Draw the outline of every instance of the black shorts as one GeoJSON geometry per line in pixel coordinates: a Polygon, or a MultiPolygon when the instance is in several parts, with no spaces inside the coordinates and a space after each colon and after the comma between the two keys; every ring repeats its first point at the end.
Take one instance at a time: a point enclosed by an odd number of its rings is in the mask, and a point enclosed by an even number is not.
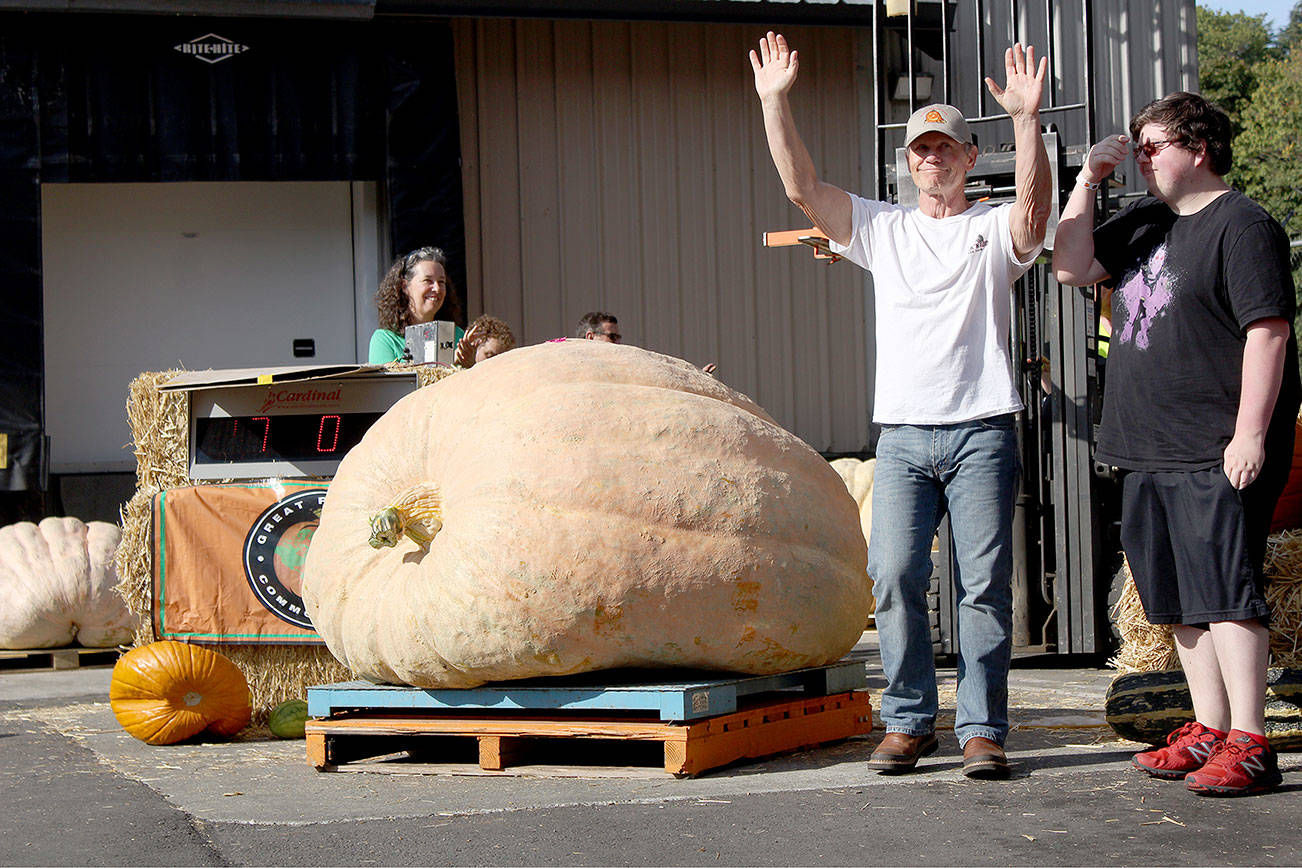
{"type": "Polygon", "coordinates": [[[1264,598],[1263,560],[1273,509],[1288,476],[1288,463],[1274,473],[1265,473],[1244,490],[1235,490],[1219,465],[1204,471],[1128,472],[1123,482],[1121,540],[1149,623],[1203,626],[1210,622],[1258,619],[1267,623],[1270,611],[1264,598]]]}

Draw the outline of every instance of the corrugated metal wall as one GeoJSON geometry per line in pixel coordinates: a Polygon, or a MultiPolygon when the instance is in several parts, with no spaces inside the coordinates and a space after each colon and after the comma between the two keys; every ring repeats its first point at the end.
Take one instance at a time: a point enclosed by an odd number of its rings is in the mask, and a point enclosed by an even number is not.
{"type": "MultiPolygon", "coordinates": [[[[1178,90],[1198,92],[1195,0],[1163,0],[1159,3],[1119,0],[1095,0],[1097,132],[1098,137],[1127,131],[1129,119],[1152,100],[1178,90]]],[[[1135,192],[1144,191],[1145,185],[1131,160],[1125,168],[1126,189],[1135,192]]]]}
{"type": "MultiPolygon", "coordinates": [[[[1198,90],[1195,0],[1163,0],[1159,3],[1137,0],[959,0],[951,3],[950,71],[948,100],[971,118],[1003,114],[987,90],[982,77],[988,75],[1003,83],[1003,51],[1015,40],[1034,45],[1042,56],[1048,49],[1053,73],[1045,107],[1065,107],[1088,103],[1086,41],[1084,27],[1086,4],[1091,8],[1094,49],[1093,63],[1095,124],[1094,139],[1125,130],[1130,117],[1150,101],[1175,90],[1198,90]]],[[[1084,108],[1045,112],[1043,121],[1057,125],[1063,145],[1086,147],[1091,143],[1084,108]]],[[[1011,125],[1000,120],[980,124],[974,129],[983,148],[992,148],[1012,140],[1011,125]]],[[[1130,164],[1121,166],[1127,190],[1138,191],[1144,187],[1130,164]]],[[[886,120],[898,122],[908,117],[908,104],[891,103],[886,120]]],[[[939,75],[940,63],[915,54],[918,70],[939,75]]],[[[902,131],[887,140],[892,148],[902,143],[902,131]]]]}
{"type": "MultiPolygon", "coordinates": [[[[863,272],[848,263],[816,264],[807,248],[763,248],[762,232],[810,225],[787,201],[768,153],[746,53],[763,32],[757,27],[717,24],[474,19],[455,22],[464,179],[469,309],[507,319],[523,344],[571,334],[582,313],[597,308],[617,314],[626,341],[702,364],[717,361],[719,378],[754,398],[778,420],[821,451],[859,451],[869,445],[870,376],[863,272]]],[[[844,28],[786,29],[801,54],[801,76],[794,101],[803,133],[824,177],[848,189],[860,188],[860,114],[855,69],[855,31],[844,28]]]]}
{"type": "MultiPolygon", "coordinates": [[[[865,275],[851,264],[817,265],[804,248],[764,249],[761,232],[809,225],[786,200],[768,154],[746,54],[762,28],[727,24],[468,19],[454,22],[463,160],[469,310],[502,316],[525,344],[571,333],[581,313],[597,308],[616,313],[627,341],[699,363],[718,362],[720,379],[748,394],[820,452],[855,452],[871,448],[872,318],[865,304],[865,275]]],[[[1000,113],[981,80],[988,73],[1002,81],[1002,51],[1014,38],[1046,47],[1052,29],[1053,106],[1086,102],[1083,4],[1093,7],[1096,138],[1119,130],[1145,102],[1173,90],[1197,88],[1194,0],[1155,3],[1126,0],[959,0],[951,2],[950,99],[971,117],[1000,113]]],[[[801,55],[801,74],[794,100],[800,126],[823,177],[849,190],[872,191],[872,28],[783,28],[801,55]]],[[[1083,109],[1046,114],[1067,147],[1089,145],[1083,109]]],[[[983,148],[1011,139],[1011,126],[996,120],[977,126],[983,148]]],[[[900,122],[910,107],[891,101],[884,118],[900,122]]],[[[940,72],[940,64],[916,56],[919,71],[940,72]]]]}

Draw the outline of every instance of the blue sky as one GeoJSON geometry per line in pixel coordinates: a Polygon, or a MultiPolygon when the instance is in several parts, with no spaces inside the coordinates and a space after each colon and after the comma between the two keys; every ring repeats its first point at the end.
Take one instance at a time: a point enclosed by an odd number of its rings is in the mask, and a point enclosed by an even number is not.
{"type": "Polygon", "coordinates": [[[1273,29],[1278,30],[1286,24],[1291,10],[1297,0],[1198,0],[1199,6],[1224,12],[1236,12],[1241,11],[1254,16],[1265,12],[1268,21],[1273,29]]]}

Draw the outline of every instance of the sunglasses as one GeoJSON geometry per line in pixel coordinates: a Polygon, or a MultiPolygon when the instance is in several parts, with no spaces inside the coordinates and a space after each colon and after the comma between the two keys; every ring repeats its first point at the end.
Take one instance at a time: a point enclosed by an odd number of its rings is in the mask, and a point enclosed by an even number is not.
{"type": "Polygon", "coordinates": [[[1158,141],[1151,141],[1139,144],[1133,145],[1133,151],[1136,157],[1141,155],[1151,159],[1159,152],[1168,146],[1181,143],[1183,140],[1162,140],[1158,141]]]}

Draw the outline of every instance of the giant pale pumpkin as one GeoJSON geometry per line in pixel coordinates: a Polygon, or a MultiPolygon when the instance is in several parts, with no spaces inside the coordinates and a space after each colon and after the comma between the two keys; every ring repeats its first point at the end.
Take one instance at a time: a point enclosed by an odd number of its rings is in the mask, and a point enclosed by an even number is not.
{"type": "Polygon", "coordinates": [[[118,721],[129,734],[150,744],[159,745],[176,743],[206,730],[218,736],[234,735],[247,726],[251,718],[250,695],[246,680],[237,666],[221,654],[200,646],[166,640],[135,648],[120,658],[114,668],[110,686],[110,705],[118,721]]]}
{"type": "Polygon", "coordinates": [[[390,409],[344,459],[330,487],[305,566],[303,596],[314,625],[336,657],[366,679],[428,687],[468,688],[480,683],[624,667],[685,667],[765,674],[832,662],[854,646],[869,607],[865,544],[854,500],[829,464],[751,401],[685,362],[633,347],[586,341],[563,341],[514,350],[409,395],[390,409]]]}
{"type": "Polygon", "coordinates": [[[38,523],[22,522],[0,528],[0,649],[29,649],[65,646],[76,641],[86,647],[107,647],[130,641],[137,622],[116,589],[118,580],[113,561],[122,533],[116,524],[94,521],[87,523],[71,517],[48,517],[38,523]]]}

